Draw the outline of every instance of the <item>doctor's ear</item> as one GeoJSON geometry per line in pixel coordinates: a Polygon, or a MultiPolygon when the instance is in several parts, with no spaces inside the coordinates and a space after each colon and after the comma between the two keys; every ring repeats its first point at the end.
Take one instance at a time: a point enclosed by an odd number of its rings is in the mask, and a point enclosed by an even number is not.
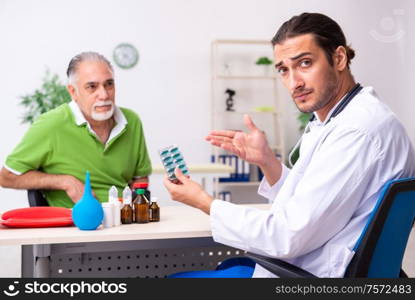
{"type": "Polygon", "coordinates": [[[333,63],[335,68],[339,71],[343,71],[347,66],[348,59],[347,52],[346,48],[343,46],[338,46],[334,52],[333,57],[333,63]]]}

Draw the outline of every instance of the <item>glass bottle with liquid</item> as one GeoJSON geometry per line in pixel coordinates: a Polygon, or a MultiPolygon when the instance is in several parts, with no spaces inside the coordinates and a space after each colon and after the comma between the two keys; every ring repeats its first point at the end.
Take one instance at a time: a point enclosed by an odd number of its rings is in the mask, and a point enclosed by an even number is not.
{"type": "Polygon", "coordinates": [[[149,202],[146,198],[144,194],[145,194],[145,190],[143,189],[137,189],[136,192],[136,197],[134,200],[134,208],[135,222],[138,223],[148,223],[149,221],[149,202]]]}
{"type": "Polygon", "coordinates": [[[124,200],[122,209],[121,210],[121,223],[124,224],[131,224],[133,221],[133,210],[131,204],[131,198],[127,199],[124,200]]]}
{"type": "Polygon", "coordinates": [[[157,199],[156,197],[152,197],[151,199],[151,203],[149,209],[149,218],[150,222],[156,222],[160,221],[160,209],[157,203],[157,199]]]}
{"type": "Polygon", "coordinates": [[[137,182],[133,184],[133,191],[135,191],[133,198],[137,197],[136,196],[136,193],[137,189],[144,189],[145,191],[144,195],[149,202],[151,198],[151,193],[149,189],[149,183],[147,182],[137,182]]]}

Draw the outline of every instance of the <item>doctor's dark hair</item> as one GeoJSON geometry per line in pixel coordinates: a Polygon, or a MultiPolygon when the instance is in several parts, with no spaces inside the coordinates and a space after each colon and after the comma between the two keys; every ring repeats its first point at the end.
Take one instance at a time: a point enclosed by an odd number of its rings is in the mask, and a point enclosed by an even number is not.
{"type": "Polygon", "coordinates": [[[347,65],[349,69],[351,61],[355,57],[355,52],[351,47],[347,45],[345,36],[340,26],[332,19],[325,15],[318,13],[302,13],[301,15],[295,16],[284,23],[279,29],[271,41],[273,46],[277,44],[282,44],[286,39],[305,34],[312,34],[314,37],[318,46],[323,49],[330,65],[333,66],[333,58],[332,56],[337,47],[342,46],[346,49],[347,59],[347,65]]]}

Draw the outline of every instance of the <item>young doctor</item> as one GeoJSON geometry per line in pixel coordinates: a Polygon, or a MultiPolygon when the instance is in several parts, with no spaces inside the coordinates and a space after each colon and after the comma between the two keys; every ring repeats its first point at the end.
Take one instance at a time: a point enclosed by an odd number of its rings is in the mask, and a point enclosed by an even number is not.
{"type": "MultiPolygon", "coordinates": [[[[213,131],[206,138],[211,144],[220,147],[261,168],[265,175],[258,192],[273,203],[268,211],[237,205],[212,198],[199,185],[176,170],[176,174],[182,184],[174,184],[166,179],[164,183],[173,199],[200,209],[210,215],[212,234],[215,241],[227,245],[255,253],[285,260],[320,277],[342,277],[354,253],[352,249],[364,227],[379,195],[382,185],[392,179],[415,176],[415,154],[410,141],[403,127],[394,114],[379,99],[372,87],[363,87],[356,83],[349,68],[354,52],[347,44],[342,30],[336,22],[325,15],[314,13],[305,13],[293,17],[282,25],[272,40],[276,64],[276,70],[300,111],[314,114],[300,142],[300,157],[291,170],[277,160],[270,148],[264,134],[246,114],[244,120],[249,132],[213,131]]],[[[270,277],[275,276],[256,264],[252,277],[270,277]]]]}

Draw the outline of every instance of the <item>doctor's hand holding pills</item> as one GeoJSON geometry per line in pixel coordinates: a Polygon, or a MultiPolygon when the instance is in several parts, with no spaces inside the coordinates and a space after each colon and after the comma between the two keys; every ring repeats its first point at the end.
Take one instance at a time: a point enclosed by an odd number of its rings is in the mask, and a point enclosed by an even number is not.
{"type": "Polygon", "coordinates": [[[172,199],[197,208],[208,214],[210,213],[210,209],[211,203],[214,199],[208,193],[204,191],[201,185],[184,175],[178,166],[175,170],[175,175],[179,182],[178,184],[171,182],[166,174],[164,180],[164,184],[170,194],[172,199]]]}
{"type": "MultiPolygon", "coordinates": [[[[216,130],[211,132],[205,139],[213,145],[219,147],[238,156],[249,163],[254,164],[260,167],[269,184],[272,185],[278,181],[281,176],[282,168],[281,163],[276,157],[269,146],[264,132],[257,128],[250,117],[244,114],[244,122],[249,131],[248,133],[239,131],[223,130],[216,130]]],[[[175,174],[180,183],[176,184],[170,181],[166,175],[164,183],[172,198],[172,199],[194,207],[200,209],[209,215],[210,209],[213,198],[203,190],[201,186],[183,174],[179,168],[176,167],[175,174]]]]}

